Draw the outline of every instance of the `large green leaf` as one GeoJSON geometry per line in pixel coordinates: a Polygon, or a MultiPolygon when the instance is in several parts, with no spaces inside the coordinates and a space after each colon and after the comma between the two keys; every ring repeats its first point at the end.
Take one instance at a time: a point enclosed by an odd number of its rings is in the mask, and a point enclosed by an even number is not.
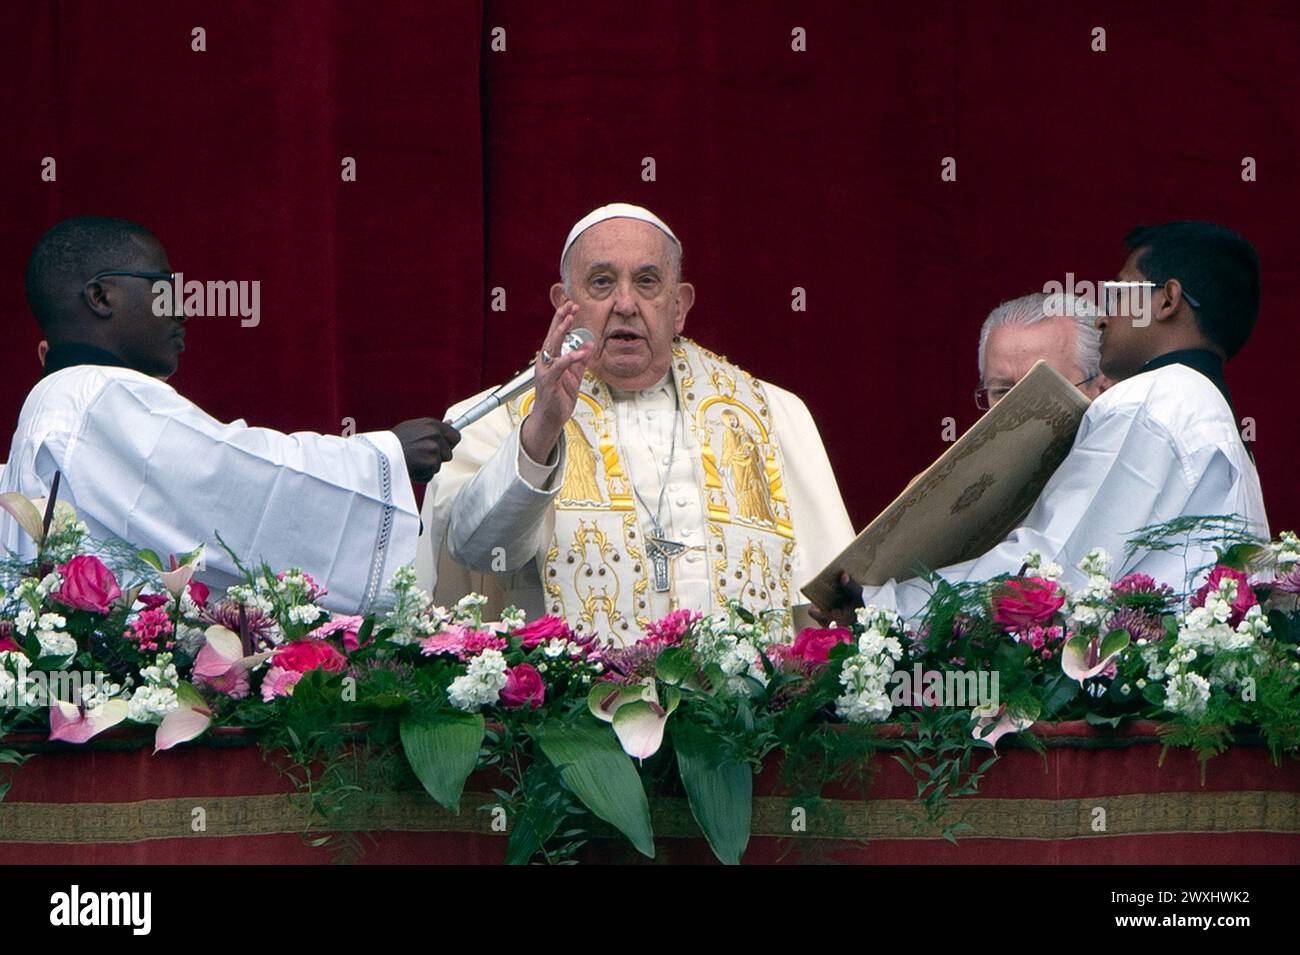
{"type": "Polygon", "coordinates": [[[699,725],[677,722],[673,729],[673,741],[677,756],[678,770],[688,795],[688,801],[693,814],[716,856],[723,864],[738,864],[747,846],[751,831],[753,773],[749,766],[726,760],[720,738],[699,725]]]}
{"type": "Polygon", "coordinates": [[[541,750],[560,772],[565,785],[597,816],[619,829],[639,852],[653,859],[655,853],[648,803],[642,782],[630,758],[622,749],[612,730],[591,719],[583,718],[575,722],[541,726],[534,732],[541,750]]]}
{"type": "Polygon", "coordinates": [[[400,722],[400,737],[408,762],[428,793],[442,806],[458,814],[460,798],[467,778],[476,766],[485,733],[484,719],[481,714],[444,711],[430,717],[407,717],[400,722]]]}

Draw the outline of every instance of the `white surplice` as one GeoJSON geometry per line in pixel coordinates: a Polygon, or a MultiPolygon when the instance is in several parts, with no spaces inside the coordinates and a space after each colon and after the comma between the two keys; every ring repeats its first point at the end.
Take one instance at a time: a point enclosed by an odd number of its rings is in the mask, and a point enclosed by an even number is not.
{"type": "MultiPolygon", "coordinates": [[[[1268,527],[1257,471],[1245,448],[1229,404],[1210,379],[1194,369],[1176,363],[1141,373],[1116,384],[1094,400],[1085,414],[1069,454],[1049,480],[1026,519],[1005,541],[976,559],[937,570],[950,582],[979,581],[1020,571],[1027,551],[1035,549],[1064,568],[1063,582],[1078,587],[1086,579],[1076,564],[1095,546],[1113,556],[1112,578],[1139,571],[1182,592],[1189,584],[1186,575],[1215,560],[1208,544],[1166,551],[1140,551],[1126,558],[1127,541],[1139,528],[1185,516],[1234,515],[1247,520],[1256,535],[1267,537],[1268,527]]],[[[931,592],[925,581],[915,578],[864,589],[864,602],[895,609],[908,618],[923,610],[931,592]]]]}
{"type": "MultiPolygon", "coordinates": [[[[355,613],[369,608],[397,567],[414,561],[419,530],[417,509],[400,442],[392,432],[374,432],[346,438],[305,432],[291,434],[215,420],[164,382],[130,369],[80,364],[48,375],[29,393],[22,410],[0,488],[34,498],[47,496],[56,470],[62,474],[58,498],[75,506],[93,539],[117,538],[167,557],[207,544],[205,569],[198,578],[220,589],[238,581],[234,564],[216,542],[216,531],[246,565],[265,560],[276,571],[299,566],[331,592],[320,603],[332,610],[355,613]]],[[[34,545],[7,514],[0,512],[0,546],[27,557],[34,545]]]]}
{"type": "MultiPolygon", "coordinates": [[[[425,529],[416,566],[421,585],[435,590],[439,603],[451,602],[470,590],[492,596],[494,604],[514,604],[533,615],[544,613],[539,569],[554,534],[554,502],[564,475],[565,437],[546,466],[531,460],[523,451],[508,412],[501,407],[465,429],[452,461],[445,465],[427,490],[422,511],[425,529]]],[[[669,376],[640,392],[611,390],[618,440],[637,494],[637,513],[643,527],[650,527],[663,492],[662,523],[667,537],[691,547],[705,543],[705,507],[692,462],[701,454],[684,414],[676,409],[673,382],[669,376]]],[[[853,539],[853,529],[816,426],[804,402],[788,391],[763,382],[771,411],[773,428],[780,441],[796,543],[790,580],[800,586],[819,572],[853,539]]],[[[673,562],[673,585],[680,607],[707,613],[713,610],[708,558],[694,550],[673,562]]],[[[658,618],[672,610],[669,594],[652,592],[649,616],[658,618]]],[[[452,407],[445,416],[451,420],[489,393],[483,392],[452,407]]]]}

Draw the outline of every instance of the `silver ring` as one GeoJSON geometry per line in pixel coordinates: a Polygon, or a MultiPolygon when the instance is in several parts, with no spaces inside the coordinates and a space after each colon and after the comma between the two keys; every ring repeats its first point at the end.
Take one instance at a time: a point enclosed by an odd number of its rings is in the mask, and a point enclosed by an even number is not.
{"type": "Polygon", "coordinates": [[[552,363],[554,359],[544,348],[541,353],[541,360],[543,365],[548,365],[552,363]]]}

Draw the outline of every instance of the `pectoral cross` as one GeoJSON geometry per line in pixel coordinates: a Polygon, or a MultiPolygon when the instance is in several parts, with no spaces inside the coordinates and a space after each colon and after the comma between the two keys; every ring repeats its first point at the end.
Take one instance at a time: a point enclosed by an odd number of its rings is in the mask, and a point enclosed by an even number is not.
{"type": "Polygon", "coordinates": [[[652,527],[652,534],[647,537],[648,544],[647,548],[653,565],[655,590],[660,593],[667,593],[671,590],[670,579],[669,561],[683,553],[688,548],[684,544],[666,538],[663,528],[656,523],[652,527]]]}

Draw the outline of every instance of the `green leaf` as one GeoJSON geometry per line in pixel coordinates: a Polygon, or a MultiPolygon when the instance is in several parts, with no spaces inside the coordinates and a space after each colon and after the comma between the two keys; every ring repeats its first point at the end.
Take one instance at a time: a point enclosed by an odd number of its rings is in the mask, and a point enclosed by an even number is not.
{"type": "Polygon", "coordinates": [[[696,724],[674,723],[673,738],[679,773],[686,789],[691,810],[716,857],[725,864],[739,864],[751,835],[753,773],[750,766],[726,760],[723,739],[709,730],[696,724]]]}
{"type": "Polygon", "coordinates": [[[400,733],[403,749],[412,768],[426,790],[440,804],[458,815],[460,798],[467,778],[476,766],[485,731],[483,715],[444,710],[433,717],[420,718],[408,717],[401,720],[400,733]]]}
{"type": "MultiPolygon", "coordinates": [[[[521,791],[525,796],[513,823],[507,845],[505,862],[509,865],[526,865],[533,857],[555,833],[571,809],[583,812],[579,807],[568,805],[556,771],[546,760],[538,760],[531,763],[524,773],[521,791]],[[561,799],[546,798],[558,793],[561,799]]],[[[496,791],[503,803],[511,802],[512,796],[496,791]]]]}
{"type": "Polygon", "coordinates": [[[1085,719],[1088,724],[1098,726],[1108,726],[1112,728],[1117,728],[1124,718],[1122,714],[1117,716],[1107,717],[1091,712],[1085,714],[1085,719]]]}
{"type": "Polygon", "coordinates": [[[143,549],[137,554],[141,559],[152,567],[160,572],[164,570],[163,564],[158,554],[154,551],[150,549],[143,549]]]}
{"type": "Polygon", "coordinates": [[[683,647],[671,647],[661,652],[656,660],[656,672],[659,679],[670,685],[682,685],[695,675],[695,665],[691,651],[683,647]]]}
{"type": "Polygon", "coordinates": [[[1081,692],[1080,684],[1062,674],[1056,677],[1049,685],[1042,701],[1042,711],[1044,717],[1052,717],[1064,706],[1072,700],[1081,692]]]}
{"type": "Polygon", "coordinates": [[[543,753],[560,772],[565,785],[597,816],[619,829],[643,855],[653,858],[655,853],[648,801],[640,778],[631,759],[622,749],[613,732],[597,722],[583,718],[575,722],[543,725],[532,731],[543,753]]]}

